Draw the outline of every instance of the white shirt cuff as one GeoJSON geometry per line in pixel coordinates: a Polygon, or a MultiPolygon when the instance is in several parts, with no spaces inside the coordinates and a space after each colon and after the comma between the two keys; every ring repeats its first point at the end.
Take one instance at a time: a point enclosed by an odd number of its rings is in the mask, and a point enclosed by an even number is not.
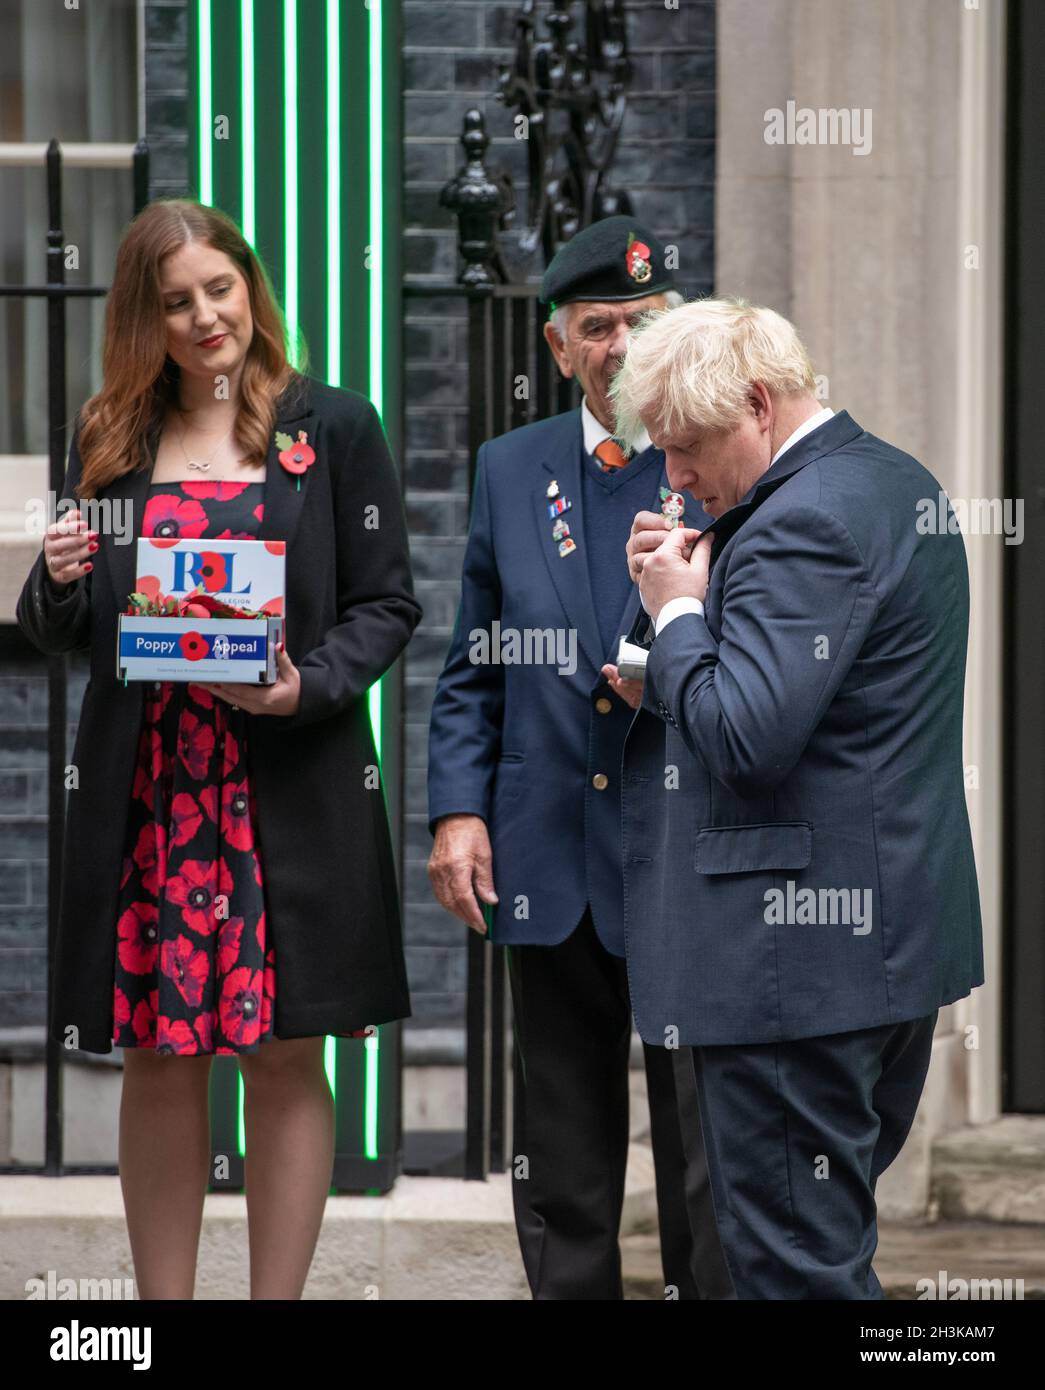
{"type": "Polygon", "coordinates": [[[694,613],[702,617],[704,616],[704,606],[701,601],[692,597],[684,596],[670,600],[662,607],[655,623],[655,634],[658,636],[667,624],[683,613],[694,613]]]}

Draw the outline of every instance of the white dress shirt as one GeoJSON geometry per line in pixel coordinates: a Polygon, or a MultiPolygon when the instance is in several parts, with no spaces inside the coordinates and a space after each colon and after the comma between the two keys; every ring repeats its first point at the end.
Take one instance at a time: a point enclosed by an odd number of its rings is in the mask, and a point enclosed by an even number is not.
{"type": "MultiPolygon", "coordinates": [[[[704,606],[702,602],[692,597],[684,596],[669,600],[662,608],[655,622],[655,635],[659,635],[665,626],[676,617],[686,612],[692,612],[704,616],[704,606]]],[[[771,461],[771,468],[785,452],[832,417],[834,413],[831,408],[824,408],[804,421],[785,441],[776,452],[771,461]]]]}
{"type": "MultiPolygon", "coordinates": [[[[601,424],[591,411],[585,396],[582,400],[581,411],[584,447],[587,453],[594,457],[596,447],[608,438],[612,438],[612,432],[601,424]]],[[[633,457],[649,448],[651,443],[648,433],[644,430],[636,442],[633,457]]]]}

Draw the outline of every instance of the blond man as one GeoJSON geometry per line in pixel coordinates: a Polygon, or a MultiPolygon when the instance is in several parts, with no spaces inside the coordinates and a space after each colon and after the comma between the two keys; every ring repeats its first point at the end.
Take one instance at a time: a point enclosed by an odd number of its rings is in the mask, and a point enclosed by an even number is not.
{"type": "Polygon", "coordinates": [[[962,705],[968,622],[968,572],[960,533],[926,534],[918,505],[941,489],[919,462],[817,402],[810,360],[793,326],[771,310],[728,299],[687,304],[635,328],[612,389],[618,438],[629,442],[642,427],[662,450],[671,487],[698,499],[715,521],[702,533],[639,512],[626,551],[653,629],[642,706],[625,745],[622,812],[628,970],[636,1022],[643,1040],[691,1045],[720,1235],[738,1298],[873,1299],[883,1297],[871,1263],[876,1244],[875,1182],[904,1144],[925,1080],[937,1011],[983,982],[980,912],[963,780],[962,705]]]}

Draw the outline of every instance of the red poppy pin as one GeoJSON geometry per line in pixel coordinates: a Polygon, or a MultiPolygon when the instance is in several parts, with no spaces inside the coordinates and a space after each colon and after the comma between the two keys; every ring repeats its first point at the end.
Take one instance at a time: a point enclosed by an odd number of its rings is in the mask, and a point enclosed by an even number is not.
{"type": "Polygon", "coordinates": [[[634,233],[630,233],[626,253],[626,269],[633,280],[640,284],[648,281],[652,275],[651,256],[650,247],[635,238],[634,233]]]}
{"type": "Polygon", "coordinates": [[[275,441],[280,450],[278,457],[281,465],[286,471],[297,476],[297,487],[300,491],[300,476],[315,462],[315,451],[308,443],[307,431],[299,430],[296,444],[286,432],[276,431],[275,441]]]}

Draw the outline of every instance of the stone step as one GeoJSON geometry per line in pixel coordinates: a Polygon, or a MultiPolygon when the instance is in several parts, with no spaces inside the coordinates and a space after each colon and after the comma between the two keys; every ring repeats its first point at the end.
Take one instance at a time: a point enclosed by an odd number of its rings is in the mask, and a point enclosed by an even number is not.
{"type": "MultiPolygon", "coordinates": [[[[924,1225],[881,1223],[874,1267],[888,1299],[915,1300],[932,1292],[923,1281],[930,1281],[938,1299],[941,1283],[950,1290],[951,1299],[962,1288],[952,1280],[1000,1280],[1000,1292],[1005,1293],[1005,1280],[1013,1280],[1009,1290],[1017,1297],[1023,1280],[1023,1299],[1045,1299],[1045,1226],[1002,1225],[989,1222],[940,1222],[924,1225]]],[[[657,1236],[640,1232],[621,1241],[626,1298],[639,1300],[664,1299],[664,1283],[657,1236]]]]}
{"type": "Polygon", "coordinates": [[[940,1220],[997,1222],[1002,1223],[1045,1224],[1045,1116],[1009,1115],[985,1125],[952,1131],[936,1139],[932,1153],[931,1210],[940,1220]]]}
{"type": "MultiPolygon", "coordinates": [[[[311,1299],[526,1300],[529,1294],[516,1236],[510,1178],[498,1174],[485,1182],[401,1176],[388,1196],[329,1196],[319,1240],[304,1296],[311,1299]]],[[[73,1175],[57,1179],[16,1175],[0,1177],[0,1300],[25,1299],[27,1281],[91,1280],[107,1279],[120,1288],[133,1274],[119,1181],[117,1177],[73,1175]]],[[[206,1198],[195,1296],[204,1299],[242,1299],[249,1293],[246,1197],[237,1193],[211,1193],[206,1198]]],[[[646,1229],[656,1208],[650,1149],[634,1143],[629,1150],[622,1233],[646,1229]]]]}

